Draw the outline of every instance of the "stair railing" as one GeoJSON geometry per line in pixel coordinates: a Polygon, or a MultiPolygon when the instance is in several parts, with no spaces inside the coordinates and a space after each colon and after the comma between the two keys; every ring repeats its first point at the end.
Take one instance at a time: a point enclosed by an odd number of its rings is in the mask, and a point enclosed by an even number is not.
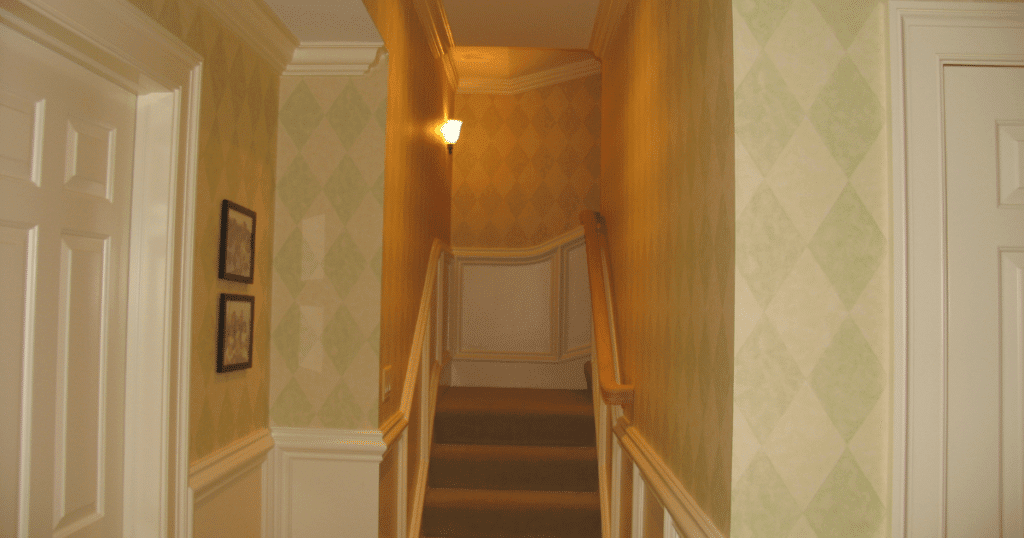
{"type": "Polygon", "coordinates": [[[629,406],[633,400],[633,385],[620,383],[621,376],[618,359],[613,314],[611,307],[611,295],[607,256],[607,239],[604,228],[604,220],[599,213],[592,211],[582,211],[579,217],[584,228],[590,289],[594,339],[593,353],[598,364],[598,385],[604,401],[610,405],[629,406]]]}
{"type": "MultiPolygon", "coordinates": [[[[395,537],[419,538],[426,489],[434,416],[441,373],[452,357],[448,340],[448,280],[452,259],[452,252],[449,246],[435,238],[430,254],[406,371],[399,396],[400,401],[398,409],[382,426],[384,440],[396,468],[395,499],[395,537]]],[[[382,514],[387,514],[391,510],[382,510],[382,514]]]]}

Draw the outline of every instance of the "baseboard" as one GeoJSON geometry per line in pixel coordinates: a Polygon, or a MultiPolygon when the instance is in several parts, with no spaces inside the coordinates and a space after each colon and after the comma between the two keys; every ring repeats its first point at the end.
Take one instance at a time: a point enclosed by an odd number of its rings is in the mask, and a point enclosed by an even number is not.
{"type": "Polygon", "coordinates": [[[379,485],[380,462],[386,449],[381,430],[350,430],[272,427],[274,445],[273,512],[274,536],[280,538],[316,538],[336,535],[340,532],[346,536],[376,536],[378,531],[379,485]]]}
{"type": "Polygon", "coordinates": [[[697,503],[693,497],[637,429],[621,417],[614,429],[618,443],[633,461],[644,483],[649,486],[666,512],[665,524],[666,536],[676,535],[680,538],[724,538],[724,534],[716,527],[710,518],[697,503]]]}
{"type": "Polygon", "coordinates": [[[193,463],[189,470],[189,486],[191,494],[193,536],[197,538],[210,537],[228,538],[235,537],[242,538],[263,535],[264,492],[268,484],[268,474],[266,470],[267,455],[274,443],[269,430],[264,428],[256,431],[224,448],[193,463]]]}

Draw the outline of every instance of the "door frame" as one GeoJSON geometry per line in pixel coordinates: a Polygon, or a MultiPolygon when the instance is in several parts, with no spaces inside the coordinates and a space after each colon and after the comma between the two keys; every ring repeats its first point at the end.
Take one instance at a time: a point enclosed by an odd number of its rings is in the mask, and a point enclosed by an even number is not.
{"type": "MultiPolygon", "coordinates": [[[[188,487],[189,403],[196,181],[202,58],[126,0],[0,0],[0,22],[138,95],[129,256],[128,313],[125,385],[124,535],[142,537],[191,537],[191,494],[188,487]]],[[[29,435],[31,363],[24,364],[19,497],[19,537],[27,536],[28,489],[26,448],[29,435]]]]}
{"type": "Polygon", "coordinates": [[[947,333],[945,191],[943,108],[943,70],[946,65],[979,65],[1024,66],[1024,53],[1019,43],[1006,43],[1006,30],[1024,28],[1024,4],[1000,3],[924,2],[902,0],[889,2],[889,47],[892,126],[893,308],[893,404],[892,415],[891,520],[893,537],[946,537],[945,500],[947,333]],[[926,368],[928,357],[941,357],[938,368],[926,368]]]}

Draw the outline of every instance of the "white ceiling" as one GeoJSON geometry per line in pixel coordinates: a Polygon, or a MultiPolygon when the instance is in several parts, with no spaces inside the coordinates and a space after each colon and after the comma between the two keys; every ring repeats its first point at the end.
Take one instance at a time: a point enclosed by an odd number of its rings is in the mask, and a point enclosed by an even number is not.
{"type": "Polygon", "coordinates": [[[443,0],[445,10],[455,45],[479,47],[484,46],[588,50],[600,0],[443,0]]]}
{"type": "Polygon", "coordinates": [[[266,4],[273,10],[300,42],[349,42],[382,43],[381,37],[361,0],[265,0],[266,4]]]}

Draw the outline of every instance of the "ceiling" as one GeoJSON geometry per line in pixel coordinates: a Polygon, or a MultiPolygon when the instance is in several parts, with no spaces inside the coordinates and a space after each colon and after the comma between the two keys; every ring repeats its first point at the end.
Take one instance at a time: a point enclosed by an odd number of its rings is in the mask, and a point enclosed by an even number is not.
{"type": "MultiPolygon", "coordinates": [[[[510,79],[594,60],[589,47],[600,0],[442,0],[455,46],[453,57],[460,76],[476,79],[510,79]]],[[[382,39],[361,0],[264,0],[301,43],[324,42],[382,43],[382,39]]]]}

